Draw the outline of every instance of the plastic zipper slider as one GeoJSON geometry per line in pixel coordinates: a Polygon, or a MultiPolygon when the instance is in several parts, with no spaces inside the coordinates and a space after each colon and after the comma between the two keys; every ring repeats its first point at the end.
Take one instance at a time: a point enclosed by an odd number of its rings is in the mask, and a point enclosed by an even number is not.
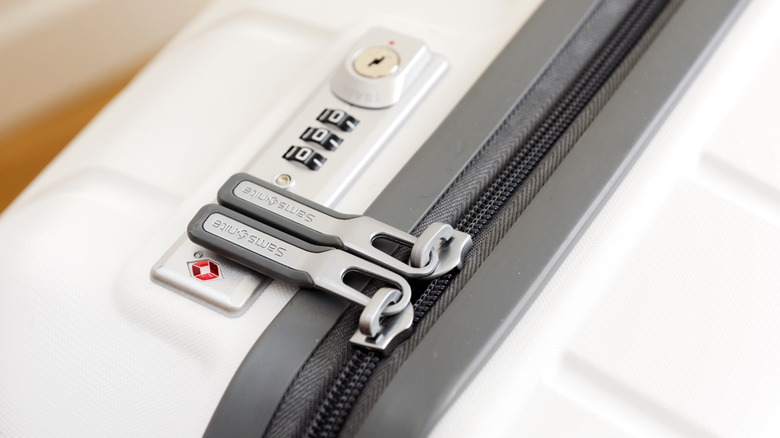
{"type": "Polygon", "coordinates": [[[461,268],[463,259],[472,245],[471,237],[466,233],[456,231],[448,224],[434,223],[418,238],[367,216],[342,214],[302,197],[278,188],[269,183],[245,173],[233,175],[218,192],[218,203],[278,228],[310,243],[343,249],[394,271],[406,277],[429,279],[438,277],[456,268],[461,268]],[[376,245],[382,239],[412,248],[408,263],[403,262],[380,250],[376,245]]]}

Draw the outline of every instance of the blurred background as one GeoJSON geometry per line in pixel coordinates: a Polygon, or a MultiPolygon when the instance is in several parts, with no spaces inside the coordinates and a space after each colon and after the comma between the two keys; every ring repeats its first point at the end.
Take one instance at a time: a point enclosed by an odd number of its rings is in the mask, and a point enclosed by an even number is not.
{"type": "Polygon", "coordinates": [[[132,78],[167,42],[203,8],[207,0],[0,0],[0,213],[4,210],[24,188],[132,78]]]}

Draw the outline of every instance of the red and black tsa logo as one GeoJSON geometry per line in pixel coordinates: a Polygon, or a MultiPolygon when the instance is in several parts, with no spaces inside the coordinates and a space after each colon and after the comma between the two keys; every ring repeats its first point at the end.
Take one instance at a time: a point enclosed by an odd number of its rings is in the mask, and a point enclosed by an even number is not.
{"type": "Polygon", "coordinates": [[[204,259],[188,263],[191,275],[196,278],[203,281],[213,280],[221,278],[221,272],[219,264],[209,259],[204,259]]]}

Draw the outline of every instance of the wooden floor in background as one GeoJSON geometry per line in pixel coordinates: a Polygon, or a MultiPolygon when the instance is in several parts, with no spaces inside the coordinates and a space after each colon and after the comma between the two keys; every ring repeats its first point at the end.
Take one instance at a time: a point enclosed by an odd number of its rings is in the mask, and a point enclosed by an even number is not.
{"type": "Polygon", "coordinates": [[[135,72],[127,74],[98,86],[78,98],[51,111],[47,114],[25,124],[0,138],[0,212],[2,212],[35,177],[129,81],[135,72]]]}

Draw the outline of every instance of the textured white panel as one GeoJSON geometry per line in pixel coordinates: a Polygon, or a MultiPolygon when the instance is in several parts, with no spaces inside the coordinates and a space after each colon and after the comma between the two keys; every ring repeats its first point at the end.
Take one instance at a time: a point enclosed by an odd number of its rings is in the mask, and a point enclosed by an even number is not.
{"type": "Polygon", "coordinates": [[[584,430],[591,436],[604,438],[625,436],[627,432],[593,414],[588,405],[578,404],[567,397],[548,387],[540,387],[531,397],[528,403],[528,408],[520,411],[515,415],[509,429],[501,432],[508,435],[513,430],[518,431],[522,430],[524,436],[533,437],[571,437],[582,436],[584,430]]]}
{"type": "Polygon", "coordinates": [[[780,284],[780,229],[696,185],[683,182],[672,195],[655,222],[605,292],[596,310],[590,314],[570,349],[606,375],[716,435],[747,436],[754,425],[765,423],[774,406],[780,405],[780,357],[780,296],[777,292],[780,284]]]}
{"type": "Polygon", "coordinates": [[[780,115],[780,106],[771,102],[775,99],[769,96],[780,96],[780,56],[780,34],[776,33],[764,36],[769,40],[761,46],[767,51],[761,56],[772,55],[762,64],[759,73],[744,85],[749,85],[736,103],[728,109],[729,123],[719,125],[707,149],[709,154],[747,174],[774,190],[780,196],[780,149],[776,130],[780,115]]]}

